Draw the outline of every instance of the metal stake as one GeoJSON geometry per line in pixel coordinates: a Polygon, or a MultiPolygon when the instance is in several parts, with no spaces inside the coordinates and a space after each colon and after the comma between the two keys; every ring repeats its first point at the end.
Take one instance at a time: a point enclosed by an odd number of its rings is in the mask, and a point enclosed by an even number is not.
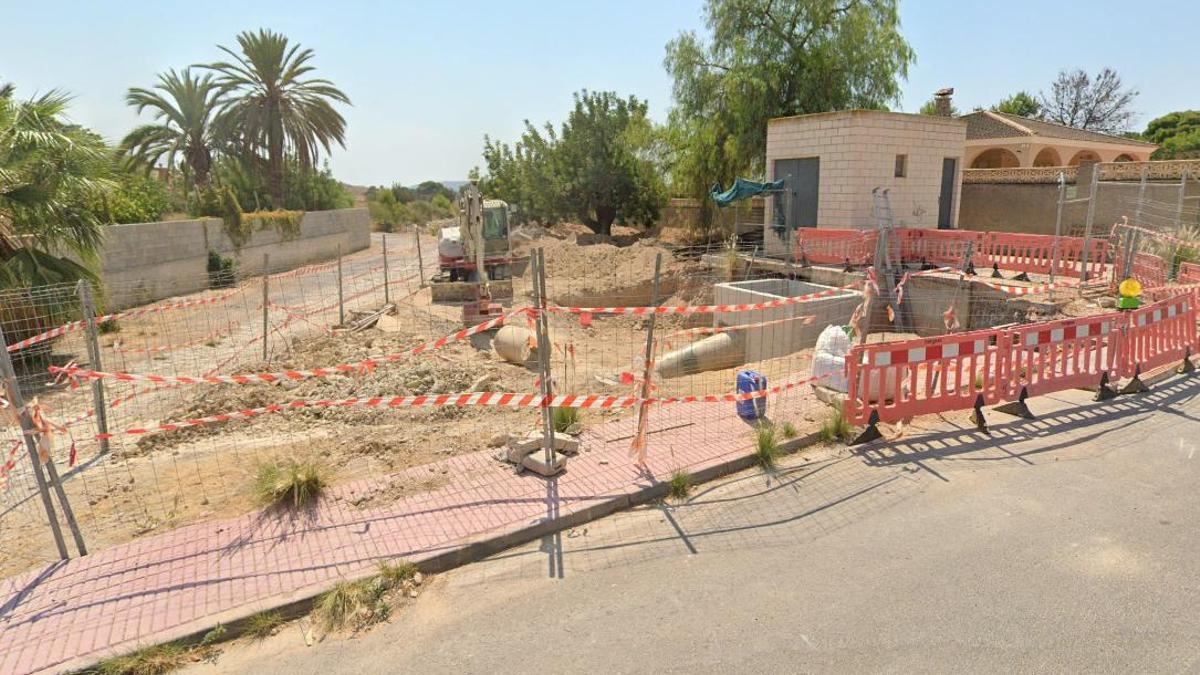
{"type": "Polygon", "coordinates": [[[263,258],[263,267],[262,308],[262,339],[263,343],[262,352],[262,358],[265,363],[268,359],[268,338],[269,322],[268,315],[269,309],[268,305],[269,267],[269,254],[264,253],[263,258]]]}
{"type": "Polygon", "coordinates": [[[1049,275],[1049,281],[1051,285],[1055,282],[1055,277],[1058,264],[1059,249],[1062,219],[1065,197],[1065,172],[1060,171],[1059,176],[1058,198],[1052,252],[1052,264],[1049,275]]]}
{"type": "Polygon", "coordinates": [[[419,288],[424,288],[426,284],[423,269],[423,260],[421,248],[420,233],[419,225],[413,224],[414,237],[416,241],[416,246],[418,262],[418,266],[420,283],[419,288]]]}
{"type": "Polygon", "coordinates": [[[1093,164],[1089,196],[1088,210],[1087,212],[1083,245],[1082,266],[1080,278],[1081,282],[1086,282],[1088,279],[1088,267],[1090,260],[1090,243],[1097,199],[1099,171],[1099,164],[1093,164]]]}
{"type": "MultiPolygon", "coordinates": [[[[69,555],[51,498],[36,446],[36,437],[23,401],[11,359],[7,349],[0,349],[0,375],[3,379],[7,393],[8,404],[14,407],[18,414],[19,421],[41,498],[61,560],[69,559],[69,555]]],[[[0,343],[8,344],[0,327],[0,343]]]]}
{"type": "Polygon", "coordinates": [[[383,273],[384,285],[384,297],[385,305],[390,302],[389,273],[387,247],[387,234],[383,232],[382,237],[383,273]]]}
{"type": "Polygon", "coordinates": [[[337,244],[337,289],[339,317],[339,326],[345,326],[345,314],[343,284],[343,271],[341,245],[337,244]]]}
{"type": "Polygon", "coordinates": [[[541,408],[542,414],[544,459],[547,469],[552,471],[555,464],[555,442],[552,411],[548,403],[553,394],[550,379],[550,345],[548,337],[546,289],[544,271],[544,250],[539,247],[533,251],[531,262],[534,266],[533,287],[535,305],[538,309],[538,314],[535,322],[538,356],[540,391],[543,401],[541,408]]]}
{"type": "MultiPolygon", "coordinates": [[[[102,371],[103,367],[98,339],[97,325],[95,321],[95,308],[90,281],[80,280],[77,286],[77,292],[86,323],[89,359],[92,370],[102,371]]],[[[104,385],[102,379],[93,379],[91,385],[97,429],[99,434],[107,436],[108,432],[107,416],[104,385]]],[[[101,454],[107,454],[110,450],[109,439],[105,437],[100,439],[99,444],[101,454]]]]}

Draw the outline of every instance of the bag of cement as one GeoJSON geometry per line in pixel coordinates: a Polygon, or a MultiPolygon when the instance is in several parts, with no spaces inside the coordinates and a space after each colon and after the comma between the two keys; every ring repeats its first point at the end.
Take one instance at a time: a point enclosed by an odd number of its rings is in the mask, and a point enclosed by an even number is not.
{"type": "Polygon", "coordinates": [[[813,377],[825,377],[818,383],[822,386],[842,392],[846,392],[848,388],[845,365],[845,359],[851,348],[849,337],[841,327],[834,325],[829,325],[818,336],[814,350],[811,373],[813,377]]]}

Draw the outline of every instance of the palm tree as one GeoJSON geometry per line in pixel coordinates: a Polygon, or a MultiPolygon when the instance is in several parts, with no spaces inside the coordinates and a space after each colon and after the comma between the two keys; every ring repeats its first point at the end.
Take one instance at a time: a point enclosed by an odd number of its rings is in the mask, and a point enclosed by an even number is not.
{"type": "Polygon", "coordinates": [[[130,88],[126,96],[127,104],[136,108],[139,114],[148,108],[152,109],[156,123],[138,126],[122,140],[120,150],[132,164],[145,166],[148,170],[164,159],[168,168],[174,168],[177,155],[181,157],[184,169],[196,186],[203,187],[209,183],[215,151],[218,143],[213,122],[220,99],[220,89],[211,74],[196,76],[187,68],[180,73],[172,69],[158,76],[158,82],[153,89],[130,88]]]}
{"type": "Polygon", "coordinates": [[[71,251],[84,260],[92,259],[102,241],[103,222],[95,205],[102,202],[104,193],[112,189],[110,150],[99,136],[81,127],[69,124],[64,117],[69,97],[55,90],[28,101],[15,101],[9,84],[0,88],[0,288],[26,287],[69,281],[93,276],[87,268],[50,252],[57,250],[71,251]]]}
{"type": "Polygon", "coordinates": [[[237,35],[240,53],[224,47],[219,48],[232,57],[233,61],[213,63],[207,67],[219,73],[223,93],[230,94],[221,111],[222,126],[237,133],[245,153],[255,155],[265,150],[268,167],[268,189],[276,207],[282,206],[284,198],[283,174],[285,153],[294,152],[303,171],[311,170],[320,148],[329,153],[333,142],[344,148],[345,120],[333,106],[333,102],[350,104],[350,99],[327,79],[306,77],[315,69],[310,63],[314,51],[290,43],[286,36],[262,28],[257,33],[247,31],[237,35]]]}

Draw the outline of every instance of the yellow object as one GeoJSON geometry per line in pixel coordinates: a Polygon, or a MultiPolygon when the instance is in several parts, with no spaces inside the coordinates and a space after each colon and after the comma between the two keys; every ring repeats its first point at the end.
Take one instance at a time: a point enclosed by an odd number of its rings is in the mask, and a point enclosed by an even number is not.
{"type": "Polygon", "coordinates": [[[1135,279],[1131,278],[1127,278],[1119,284],[1118,291],[1122,297],[1139,297],[1142,293],[1142,285],[1135,279]]]}

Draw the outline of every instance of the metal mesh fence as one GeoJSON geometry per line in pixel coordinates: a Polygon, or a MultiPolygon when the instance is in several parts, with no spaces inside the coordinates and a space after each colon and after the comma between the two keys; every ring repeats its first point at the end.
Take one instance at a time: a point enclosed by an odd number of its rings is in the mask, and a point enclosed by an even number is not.
{"type": "MultiPolygon", "coordinates": [[[[411,233],[377,237],[370,249],[330,262],[243,278],[211,277],[206,290],[117,311],[106,310],[103,299],[138,293],[138,284],[97,290],[94,332],[88,329],[87,293],[74,284],[7,292],[0,300],[0,320],[25,406],[48,419],[51,456],[88,547],[96,550],[183,525],[246,513],[257,506],[254,485],[259,465],[282,459],[314,460],[333,468],[337,498],[354,508],[380,508],[404,499],[453,499],[455,495],[498,489],[514,470],[498,458],[508,440],[539,434],[541,369],[528,348],[535,335],[533,269],[525,268],[511,278],[511,294],[494,296],[525,349],[515,358],[503,359],[496,350],[497,331],[463,331],[463,303],[434,300],[429,281],[437,271],[436,241],[427,236],[420,245],[411,233]]],[[[583,448],[577,468],[598,485],[639,459],[654,481],[750,450],[755,444],[754,409],[772,422],[780,439],[814,433],[836,413],[813,389],[815,342],[829,326],[856,325],[858,341],[891,341],[1105,311],[1081,287],[1048,288],[1046,275],[965,276],[962,265],[922,270],[919,265],[823,267],[761,257],[758,244],[668,247],[646,239],[627,246],[578,243],[536,231],[517,240],[523,253],[536,246],[544,252],[551,394],[559,398],[551,419],[558,432],[580,435],[583,448]],[[738,399],[737,392],[765,390],[762,398],[738,399]]],[[[11,573],[58,556],[20,425],[12,418],[0,437],[6,461],[0,502],[0,572],[11,573]]]]}

